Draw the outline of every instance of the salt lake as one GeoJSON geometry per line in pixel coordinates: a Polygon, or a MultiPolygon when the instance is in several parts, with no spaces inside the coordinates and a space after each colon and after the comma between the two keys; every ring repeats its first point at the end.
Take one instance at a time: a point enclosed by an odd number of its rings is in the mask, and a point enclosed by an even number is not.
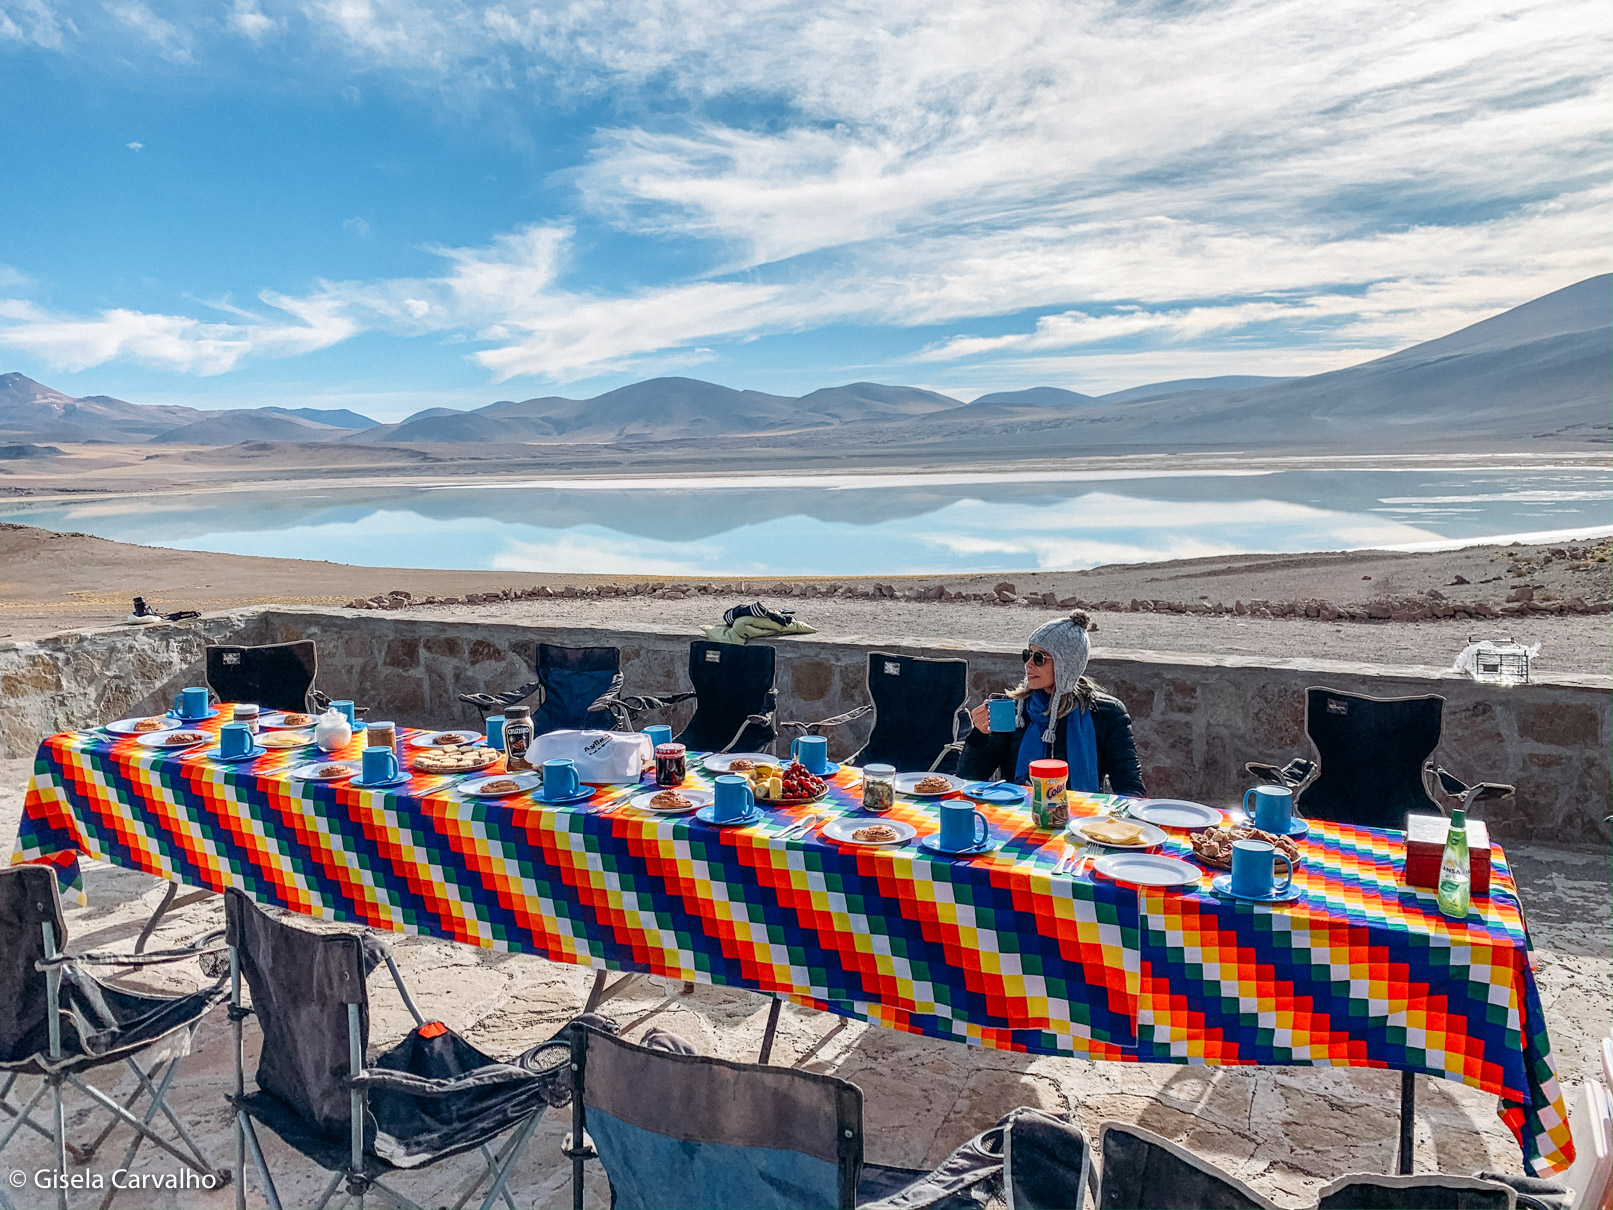
{"type": "Polygon", "coordinates": [[[1429,549],[1484,540],[1568,540],[1613,532],[1613,469],[1598,466],[1420,467],[1355,465],[1335,468],[982,472],[539,480],[215,491],[0,504],[0,518],[153,546],[377,566],[650,575],[883,575],[1058,569],[1236,553],[1382,548],[1429,549]]]}

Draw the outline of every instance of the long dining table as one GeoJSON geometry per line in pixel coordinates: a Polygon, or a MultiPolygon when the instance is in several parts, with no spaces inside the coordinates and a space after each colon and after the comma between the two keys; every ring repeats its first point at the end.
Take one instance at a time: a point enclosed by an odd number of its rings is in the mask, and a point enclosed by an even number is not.
{"type": "MultiPolygon", "coordinates": [[[[719,827],[690,816],[647,813],[623,801],[650,784],[597,786],[587,800],[556,807],[529,795],[483,800],[459,792],[465,777],[418,774],[386,791],[291,777],[308,750],[286,749],[238,764],[218,761],[216,747],[170,752],[96,729],[51,735],[39,747],[12,861],[54,864],[65,899],[84,901],[80,856],[138,870],[196,889],[240,888],[258,901],[309,916],[593,967],[750,989],[890,1028],[996,1049],[1127,1062],[1366,1067],[1422,1073],[1492,1092],[1533,1173],[1561,1171],[1574,1155],[1514,880],[1500,847],[1493,849],[1491,890],[1463,921],[1440,916],[1432,892],[1406,885],[1404,834],[1314,820],[1298,843],[1297,900],[1273,905],[1226,900],[1211,891],[1209,874],[1186,889],[1137,888],[1090,872],[1058,873],[1068,838],[1034,825],[1026,807],[982,804],[995,848],[974,858],[940,856],[917,845],[858,848],[822,836],[780,837],[809,810],[839,815],[860,810],[859,772],[840,767],[819,804],[766,810],[752,826],[719,827]]],[[[891,814],[927,836],[939,830],[934,803],[900,797],[891,814]]],[[[1071,794],[1072,815],[1102,814],[1114,805],[1109,796],[1071,794]]],[[[703,754],[690,753],[688,785],[710,787],[703,754]]],[[[1193,860],[1186,833],[1173,832],[1161,851],[1193,860]]],[[[357,759],[363,734],[335,758],[357,759]]]]}

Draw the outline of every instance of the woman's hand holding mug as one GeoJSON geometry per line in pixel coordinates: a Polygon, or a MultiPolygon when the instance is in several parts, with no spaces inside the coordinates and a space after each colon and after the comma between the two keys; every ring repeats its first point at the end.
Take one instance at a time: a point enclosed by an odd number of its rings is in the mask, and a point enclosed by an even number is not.
{"type": "Polygon", "coordinates": [[[975,730],[983,733],[990,732],[990,720],[989,703],[984,701],[970,711],[970,717],[975,730]]]}

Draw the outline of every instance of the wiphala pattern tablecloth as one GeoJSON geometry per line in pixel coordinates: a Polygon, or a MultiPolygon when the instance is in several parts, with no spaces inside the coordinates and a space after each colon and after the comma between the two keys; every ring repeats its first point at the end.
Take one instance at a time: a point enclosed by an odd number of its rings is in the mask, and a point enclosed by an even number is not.
{"type": "MultiPolygon", "coordinates": [[[[1399,836],[1318,822],[1301,842],[1300,900],[1279,908],[1225,902],[1203,891],[1137,891],[1101,878],[1053,876],[1064,839],[1033,828],[1024,809],[983,807],[1000,847],[986,857],[947,860],[917,849],[861,850],[823,840],[781,841],[775,835],[807,808],[769,811],[762,824],[733,830],[613,805],[637,787],[604,787],[589,802],[556,809],[525,798],[481,802],[455,793],[456,778],[418,775],[396,791],[291,780],[299,749],[228,766],[202,752],[160,752],[95,731],[51,737],[38,753],[14,860],[54,862],[68,894],[79,893],[76,853],[214,890],[236,885],[259,900],[309,915],[578,963],[757,989],[893,1028],[1002,1049],[1127,1061],[1372,1066],[1423,1071],[1491,1091],[1535,1170],[1561,1167],[1572,1155],[1512,877],[1498,851],[1490,894],[1464,923],[1439,917],[1431,894],[1402,885],[1399,836]]],[[[859,803],[854,771],[841,770],[820,809],[851,810],[859,803]]],[[[933,806],[902,801],[894,813],[927,834],[936,830],[933,806]]],[[[1190,856],[1185,840],[1173,839],[1169,851],[1190,856]]],[[[708,781],[697,758],[690,779],[708,781]]]]}

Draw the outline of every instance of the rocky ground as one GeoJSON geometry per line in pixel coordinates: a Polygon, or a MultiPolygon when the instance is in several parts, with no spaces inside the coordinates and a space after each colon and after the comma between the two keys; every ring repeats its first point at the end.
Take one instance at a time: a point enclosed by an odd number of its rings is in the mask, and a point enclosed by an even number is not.
{"type": "MultiPolygon", "coordinates": [[[[1287,1208],[1313,1204],[1319,1186],[1344,1173],[1389,1170],[1396,1136],[1399,1076],[1381,1071],[1309,1068],[1242,1070],[1108,1064],[982,1051],[854,1023],[830,1036],[836,1019],[787,1006],[774,1060],[852,1079],[865,1090],[868,1158],[908,1166],[934,1165],[954,1147],[1016,1105],[1030,1104],[1071,1112],[1093,1136],[1104,1119],[1137,1122],[1198,1151],[1287,1208]]],[[[1599,1071],[1597,1047],[1613,1021],[1606,991],[1613,969],[1607,854],[1529,846],[1510,853],[1527,906],[1557,1072],[1569,1091],[1599,1071]]],[[[416,938],[398,938],[396,956],[422,1008],[496,1054],[514,1054],[552,1031],[582,1006],[591,977],[587,970],[416,938]]],[[[681,1033],[706,1053],[749,1059],[755,1055],[769,1003],[758,995],[701,985],[692,994],[651,980],[606,1007],[634,1039],[653,1024],[681,1033]]],[[[1457,1084],[1420,1078],[1416,1160],[1419,1171],[1521,1170],[1518,1148],[1497,1118],[1495,1098],[1457,1084]]],[[[230,1120],[222,1095],[231,1078],[228,1023],[216,1012],[204,1026],[172,1098],[219,1163],[233,1156],[230,1120]]],[[[85,948],[126,948],[160,897],[161,884],[147,875],[94,866],[86,874],[91,906],[68,912],[72,943],[85,948]]],[[[541,1125],[511,1186],[519,1207],[569,1206],[568,1164],[558,1152],[569,1118],[553,1114],[541,1125]]],[[[324,1177],[266,1133],[264,1142],[287,1205],[311,1205],[324,1177]]],[[[472,1173],[477,1162],[465,1158],[398,1182],[421,1205],[443,1205],[449,1189],[472,1173]]],[[[405,1031],[409,1018],[383,973],[373,980],[373,1044],[384,1047],[405,1031]]],[[[0,761],[0,839],[10,840],[19,820],[27,763],[0,761]]],[[[217,898],[186,908],[165,925],[156,944],[181,942],[222,922],[217,898]]],[[[144,1197],[140,1206],[223,1209],[234,1204],[232,1189],[144,1197]]],[[[128,985],[194,986],[200,976],[193,967],[129,976],[128,985]]],[[[4,1165],[31,1169],[49,1163],[42,1141],[25,1135],[4,1165]]],[[[605,1206],[609,1197],[595,1165],[585,1205],[605,1206]]],[[[51,1206],[51,1194],[8,1191],[19,1207],[51,1206]]],[[[136,1169],[167,1172],[167,1160],[146,1149],[136,1169]]],[[[68,1120],[76,1138],[96,1125],[75,1111],[68,1120]]],[[[104,1147],[104,1169],[125,1145],[120,1133],[104,1147]]],[[[116,1096],[133,1087],[114,1075],[101,1081],[116,1096]]],[[[264,1206],[260,1188],[250,1185],[246,1205],[264,1206]]]]}
{"type": "Polygon", "coordinates": [[[1235,556],[1097,568],[1087,571],[912,579],[670,582],[589,576],[372,568],[150,548],[20,526],[0,525],[0,638],[30,636],[121,622],[136,592],[161,609],[220,609],[267,603],[348,605],[552,624],[618,626],[648,619],[687,626],[694,634],[734,603],[760,598],[791,609],[826,634],[912,635],[934,644],[1017,641],[1053,611],[1081,604],[1097,617],[1102,648],[1246,654],[1274,659],[1303,654],[1381,664],[1447,666],[1470,634],[1511,634],[1524,643],[1542,643],[1542,669],[1605,674],[1613,663],[1613,631],[1604,615],[1613,592],[1608,542],[1547,546],[1474,547],[1442,552],[1365,552],[1235,556]]]}

